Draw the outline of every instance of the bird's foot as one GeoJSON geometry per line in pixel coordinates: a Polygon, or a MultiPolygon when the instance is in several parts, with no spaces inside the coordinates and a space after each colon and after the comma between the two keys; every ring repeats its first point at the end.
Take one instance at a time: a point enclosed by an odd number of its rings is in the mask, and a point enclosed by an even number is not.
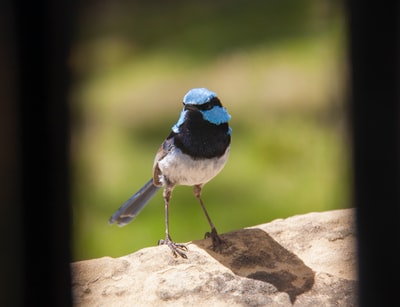
{"type": "Polygon", "coordinates": [[[178,255],[183,258],[186,259],[187,259],[187,257],[186,253],[188,250],[188,249],[185,244],[174,243],[168,235],[165,240],[160,240],[158,241],[158,245],[167,245],[171,250],[174,257],[177,257],[178,255]]]}
{"type": "Polygon", "coordinates": [[[223,244],[224,245],[226,245],[226,243],[218,234],[216,229],[212,227],[211,232],[207,232],[205,235],[205,238],[211,238],[212,242],[212,249],[213,251],[221,253],[222,251],[223,244]]]}

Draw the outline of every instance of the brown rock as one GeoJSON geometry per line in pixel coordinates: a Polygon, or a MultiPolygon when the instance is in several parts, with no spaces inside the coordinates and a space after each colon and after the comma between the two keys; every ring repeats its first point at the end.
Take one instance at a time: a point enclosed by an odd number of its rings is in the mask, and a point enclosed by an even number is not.
{"type": "Polygon", "coordinates": [[[174,258],[167,246],[160,246],[143,249],[135,253],[115,259],[108,257],[72,263],[74,301],[76,306],[355,306],[357,297],[356,290],[356,266],[354,212],[351,208],[320,213],[312,213],[274,221],[270,223],[221,235],[227,244],[221,253],[216,253],[210,249],[211,245],[210,240],[194,241],[188,244],[188,259],[174,258]]]}

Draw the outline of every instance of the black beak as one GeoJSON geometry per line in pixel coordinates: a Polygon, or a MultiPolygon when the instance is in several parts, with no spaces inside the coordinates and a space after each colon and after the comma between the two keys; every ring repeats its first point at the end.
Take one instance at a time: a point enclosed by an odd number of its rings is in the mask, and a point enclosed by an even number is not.
{"type": "Polygon", "coordinates": [[[184,110],[190,110],[194,111],[198,110],[197,106],[191,104],[187,104],[184,106],[184,110]]]}

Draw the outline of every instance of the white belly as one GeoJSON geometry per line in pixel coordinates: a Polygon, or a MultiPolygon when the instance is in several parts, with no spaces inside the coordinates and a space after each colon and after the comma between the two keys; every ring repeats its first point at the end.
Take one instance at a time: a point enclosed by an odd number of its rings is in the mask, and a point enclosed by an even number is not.
{"type": "Polygon", "coordinates": [[[172,183],[179,185],[186,185],[190,186],[194,185],[205,184],[218,174],[223,168],[229,156],[230,147],[228,147],[223,156],[218,158],[194,160],[187,155],[183,153],[180,149],[176,148],[161,160],[158,164],[162,174],[160,180],[164,183],[164,175],[172,183]]]}

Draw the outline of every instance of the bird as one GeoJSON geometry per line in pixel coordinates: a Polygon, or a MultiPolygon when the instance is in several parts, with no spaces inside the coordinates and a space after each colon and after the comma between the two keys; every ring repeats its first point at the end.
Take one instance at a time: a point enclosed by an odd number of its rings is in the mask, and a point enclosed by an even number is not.
{"type": "Polygon", "coordinates": [[[165,239],[159,240],[158,245],[168,245],[174,257],[187,258],[188,249],[185,244],[176,243],[171,238],[169,228],[169,209],[172,192],[176,186],[193,186],[193,192],[199,203],[211,229],[204,237],[211,238],[213,251],[221,252],[225,241],[221,238],[204,205],[201,195],[203,187],[223,169],[228,159],[230,151],[232,129],[229,124],[231,116],[221,102],[216,93],[206,88],[191,88],[183,98],[183,107],[178,120],[172,127],[168,136],[162,143],[155,156],[152,171],[153,176],[146,184],[126,201],[109,219],[109,223],[124,226],[134,219],[156,193],[163,187],[163,195],[165,215],[165,239]]]}

